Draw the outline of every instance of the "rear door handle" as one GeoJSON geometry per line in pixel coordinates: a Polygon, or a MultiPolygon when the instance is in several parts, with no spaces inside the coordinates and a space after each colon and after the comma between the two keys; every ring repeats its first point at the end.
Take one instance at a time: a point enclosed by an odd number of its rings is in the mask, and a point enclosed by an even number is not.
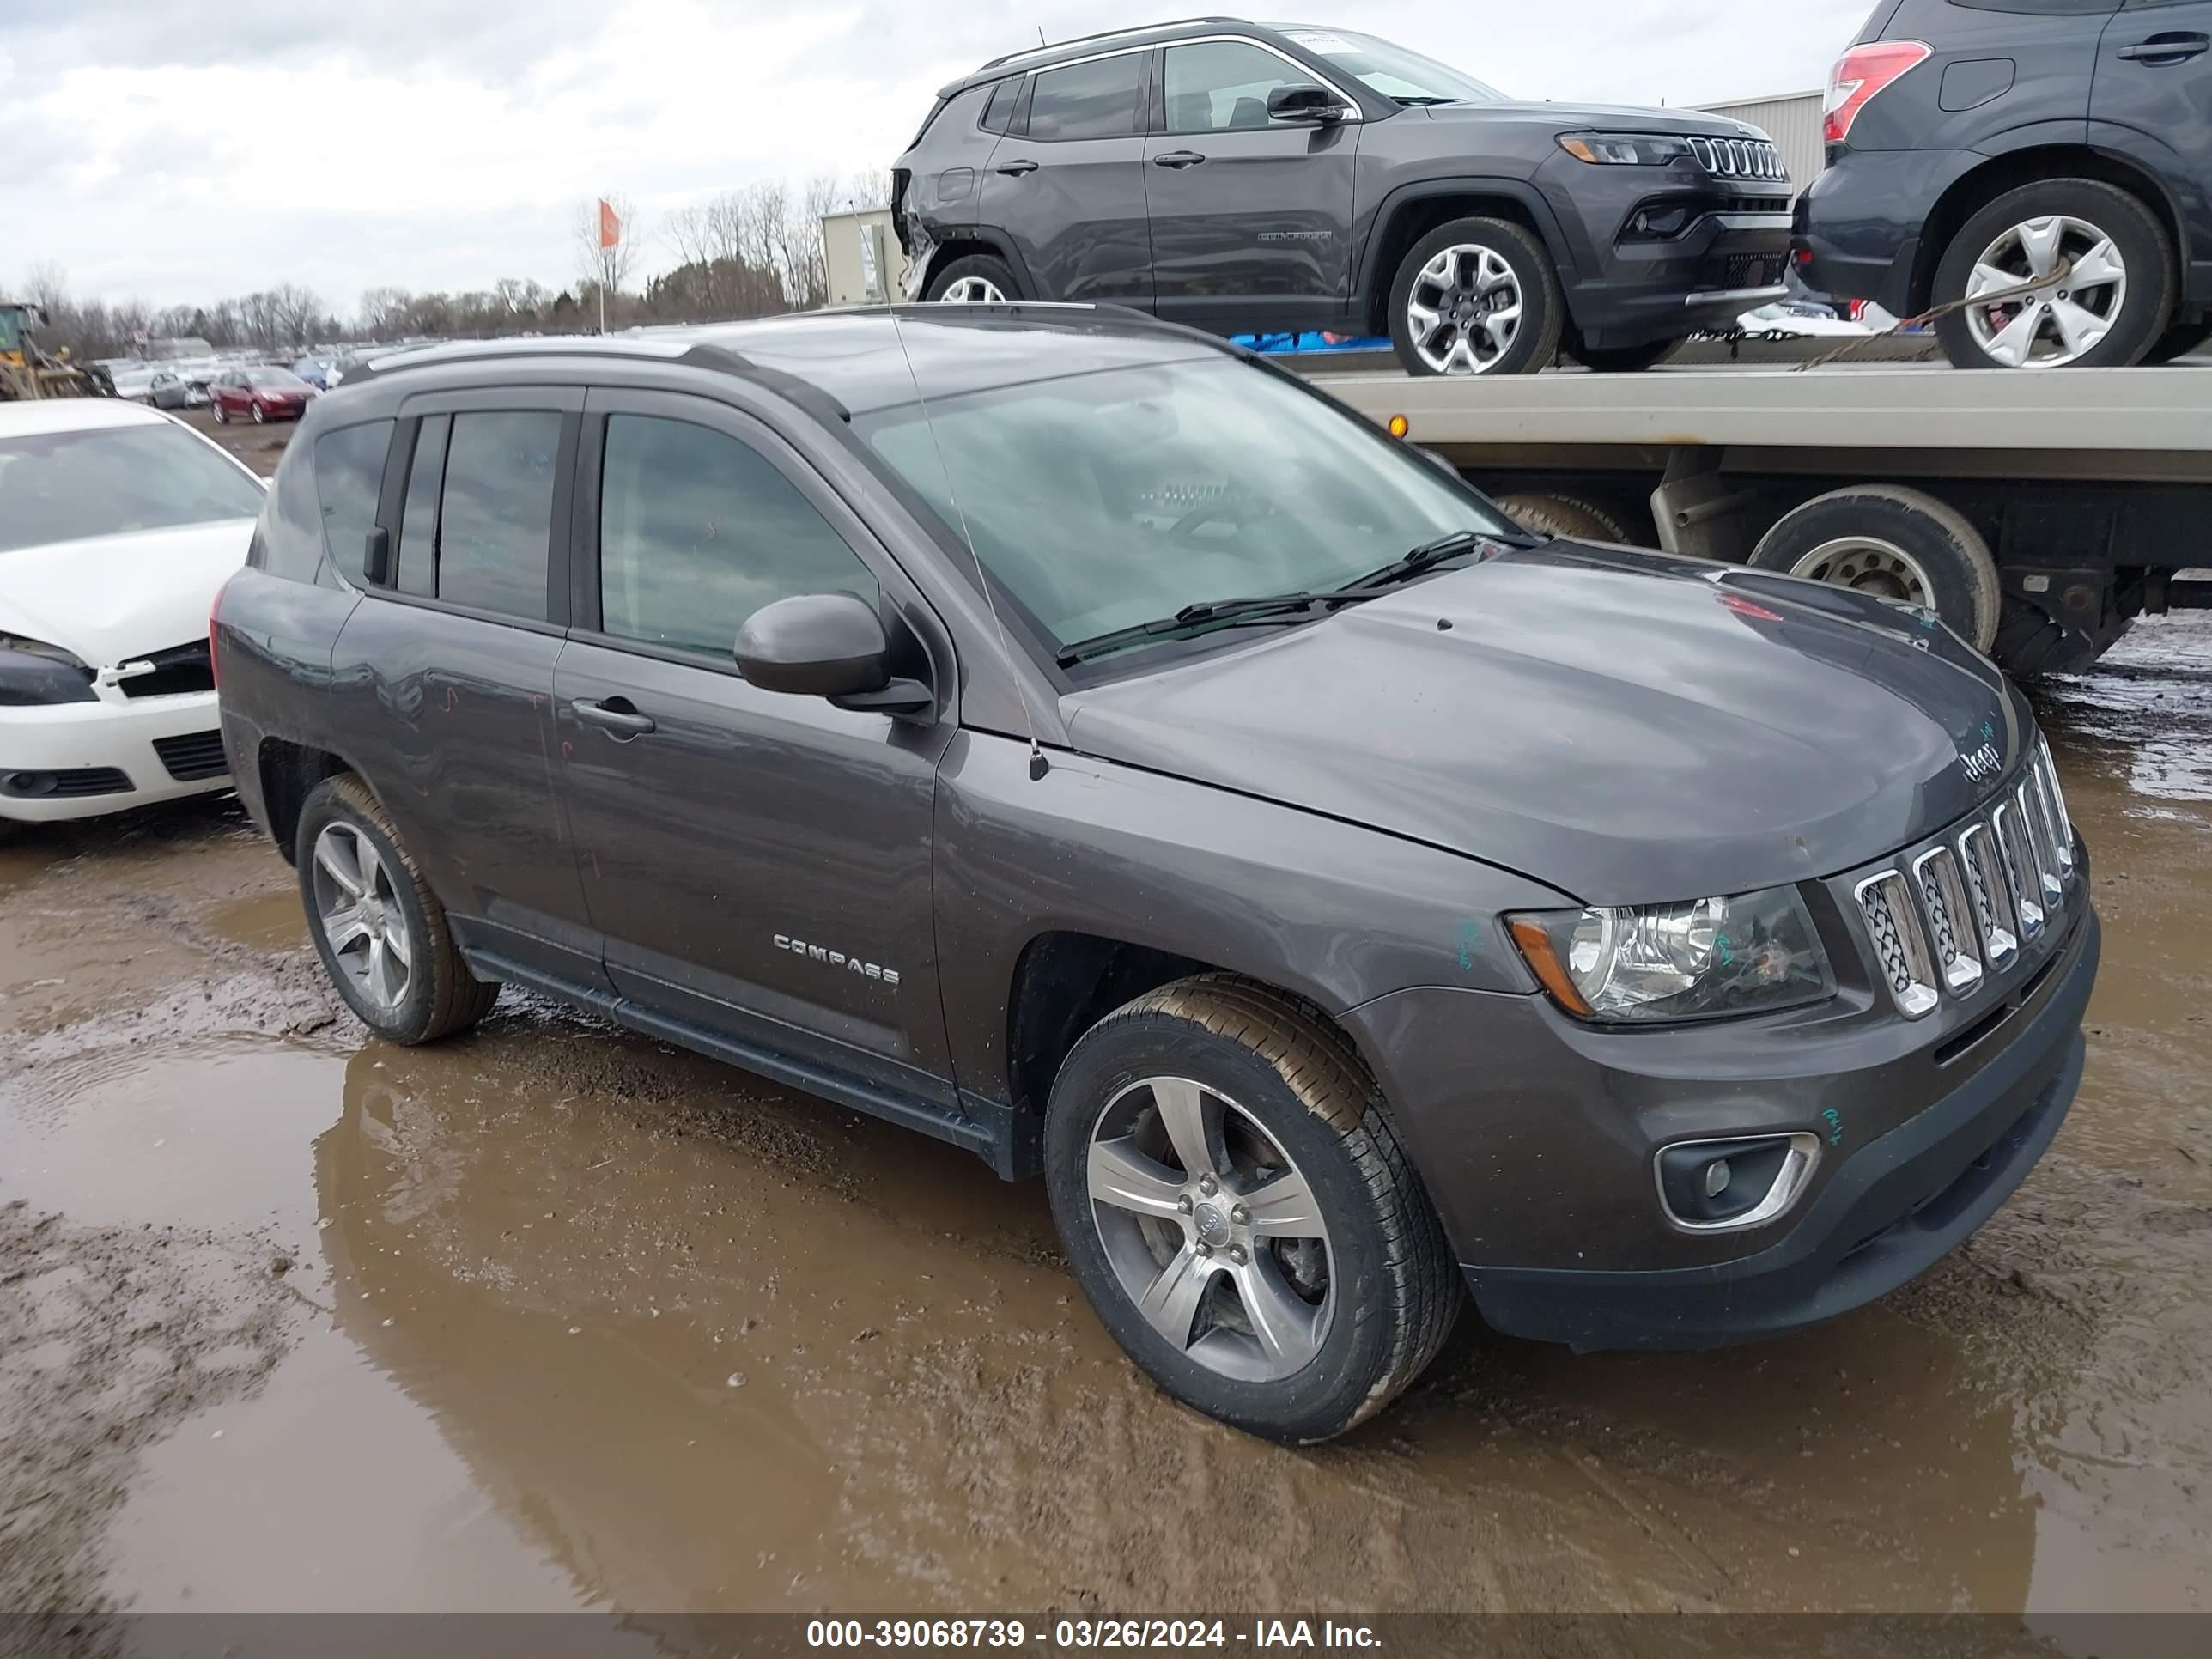
{"type": "Polygon", "coordinates": [[[2212,36],[2196,32],[2170,32],[2154,35],[2140,44],[2119,49],[2116,55],[2122,59],[2156,66],[2174,65],[2202,55],[2212,48],[2212,36]]]}
{"type": "Polygon", "coordinates": [[[581,722],[602,727],[623,740],[654,732],[658,728],[653,718],[638,712],[628,699],[617,696],[603,701],[577,699],[571,702],[572,711],[581,722]]]}
{"type": "Polygon", "coordinates": [[[1152,159],[1154,165],[1176,169],[1184,169],[1201,163],[1206,159],[1204,155],[1187,150],[1179,150],[1156,155],[1152,159]]]}
{"type": "Polygon", "coordinates": [[[1021,176],[1038,170],[1039,164],[1031,160],[1020,159],[996,167],[994,171],[1006,176],[1021,176]]]}

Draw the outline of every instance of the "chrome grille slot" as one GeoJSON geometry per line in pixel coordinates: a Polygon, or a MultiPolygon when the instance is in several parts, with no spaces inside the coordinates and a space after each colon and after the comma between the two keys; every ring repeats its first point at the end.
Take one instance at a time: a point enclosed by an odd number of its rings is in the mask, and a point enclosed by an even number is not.
{"type": "Polygon", "coordinates": [[[2045,809],[2039,777],[2033,766],[2014,793],[2020,819],[2035,867],[2035,876],[2047,919],[2055,919],[2063,908],[2063,884],[2057,864],[2056,851],[2057,838],[2045,809]]]}
{"type": "Polygon", "coordinates": [[[2042,933],[2046,917],[2040,900],[2041,876],[2014,801],[1999,805],[1991,815],[1991,827],[2002,853],[2005,878],[2012,897],[2022,940],[2032,940],[2042,933]]]}
{"type": "Polygon", "coordinates": [[[2039,740],[2035,770],[2042,787],[2045,807],[2057,836],[2057,866],[2062,878],[2071,878],[2075,862],[2074,830],[2056,769],[2055,761],[2046,741],[2039,740]]]}
{"type": "Polygon", "coordinates": [[[1704,169],[1718,176],[1786,181],[1790,176],[1776,146],[1768,140],[1694,137],[1688,140],[1693,156],[1704,169]]]}
{"type": "Polygon", "coordinates": [[[1957,858],[1949,848],[1940,847],[1913,860],[1912,872],[1934,951],[1935,963],[1945,986],[1954,995],[1965,996],[1978,989],[1984,976],[1970,907],[1957,858]]]}
{"type": "Polygon", "coordinates": [[[1898,1009],[1908,1018],[1922,1018],[1936,1006],[1939,998],[1929,945],[1905,877],[1893,869],[1862,882],[1855,891],[1883,975],[1898,1009]]]}
{"type": "Polygon", "coordinates": [[[1966,872],[1973,911],[1980,937],[1982,957],[1991,969],[2002,969],[2014,958],[2019,949],[2015,917],[2000,850],[1987,823],[1975,823],[1958,837],[1958,852],[1966,872]]]}

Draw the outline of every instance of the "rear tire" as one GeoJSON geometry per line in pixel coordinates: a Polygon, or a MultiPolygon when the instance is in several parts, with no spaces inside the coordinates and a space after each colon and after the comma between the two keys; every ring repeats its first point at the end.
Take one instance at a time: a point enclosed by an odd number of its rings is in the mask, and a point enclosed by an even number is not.
{"type": "Polygon", "coordinates": [[[2050,259],[2065,256],[2081,264],[2094,254],[2099,273],[2118,267],[2120,281],[2092,282],[2077,290],[2065,285],[1993,308],[1964,307],[1937,319],[1935,331],[1953,365],[1970,368],[2127,366],[2141,362],[2169,327],[2176,298],[2172,241],[2162,222],[2136,197],[2111,185],[2078,178],[2034,182],[2007,192],[1975,214],[1954,236],[1939,263],[1931,297],[1938,305],[1961,300],[1989,254],[1990,269],[2027,280],[2039,269],[2035,251],[2051,237],[2050,259]],[[2075,344],[2060,325],[2062,317],[2103,329],[2092,343],[2075,344]],[[2022,308],[2032,302],[2039,307],[2031,317],[2022,308]],[[2023,331],[2004,342],[2015,323],[2023,331]],[[2025,362],[2008,357],[2025,351],[2025,362]]]}
{"type": "Polygon", "coordinates": [[[1629,347],[1615,348],[1590,348],[1570,344],[1568,354],[1591,371],[1600,373],[1638,373],[1649,369],[1672,356],[1685,341],[1679,339],[1669,339],[1629,347]]]}
{"type": "Polygon", "coordinates": [[[1022,297],[1010,266],[1003,259],[989,255],[969,255],[951,261],[931,279],[926,296],[929,301],[953,303],[1011,303],[1022,297]]]}
{"type": "Polygon", "coordinates": [[[1139,1365],[1166,1391],[1203,1413],[1259,1437],[1310,1444],[1342,1434],[1380,1409],[1421,1374],[1448,1336],[1464,1299],[1458,1270],[1435,1212],[1401,1145],[1386,1103],[1346,1036],[1289,996],[1249,980],[1209,975],[1172,983],[1107,1015],[1076,1044],[1054,1084],[1045,1129],[1045,1167],[1052,1207],[1072,1271],[1099,1317],[1139,1365]]]}
{"type": "Polygon", "coordinates": [[[1956,511],[1924,492],[1895,486],[1861,484],[1823,495],[1786,514],[1761,538],[1748,563],[1755,568],[1928,605],[1965,641],[1988,653],[1996,639],[2002,597],[1995,562],[1979,532],[1956,511]]]}
{"type": "Polygon", "coordinates": [[[1468,218],[1443,224],[1418,242],[1401,263],[1388,299],[1393,349],[1408,374],[1507,375],[1540,372],[1557,356],[1565,322],[1564,297],[1552,259],[1536,237],[1516,223],[1493,218],[1468,218]],[[1517,307],[1509,323],[1503,313],[1517,307]]]}
{"type": "Polygon", "coordinates": [[[380,805],[356,776],[346,773],[317,784],[304,803],[295,838],[295,860],[310,934],[332,984],[355,1014],[377,1035],[407,1047],[434,1042],[474,1024],[491,1009],[501,988],[472,976],[453,941],[445,913],[380,805]]]}
{"type": "Polygon", "coordinates": [[[2063,629],[2038,608],[2019,599],[2007,598],[1999,631],[1989,654],[2008,674],[2020,679],[2085,672],[2116,646],[2132,629],[2136,617],[2115,616],[2106,617],[2092,634],[2081,635],[2063,629]]]}

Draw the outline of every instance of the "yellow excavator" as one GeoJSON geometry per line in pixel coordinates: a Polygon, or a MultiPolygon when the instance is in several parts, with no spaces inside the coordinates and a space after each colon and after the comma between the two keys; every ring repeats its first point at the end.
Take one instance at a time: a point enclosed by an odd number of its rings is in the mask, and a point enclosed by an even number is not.
{"type": "Polygon", "coordinates": [[[112,380],[96,366],[87,371],[70,363],[66,349],[52,356],[38,349],[32,337],[45,319],[40,309],[30,302],[0,299],[0,401],[114,395],[112,380]]]}

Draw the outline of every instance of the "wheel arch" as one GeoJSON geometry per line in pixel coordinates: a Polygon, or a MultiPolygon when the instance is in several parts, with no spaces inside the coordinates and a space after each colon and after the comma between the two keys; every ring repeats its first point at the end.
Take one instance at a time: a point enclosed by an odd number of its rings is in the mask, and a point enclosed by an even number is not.
{"type": "Polygon", "coordinates": [[[1355,289],[1356,310],[1371,333],[1389,333],[1388,299],[1398,265],[1408,250],[1437,227],[1460,217],[1494,217],[1516,223],[1534,235],[1553,262],[1571,323],[1574,263],[1557,218],[1540,191],[1526,181],[1496,179],[1451,179],[1425,181],[1399,187],[1380,204],[1358,264],[1355,289]]]}
{"type": "Polygon", "coordinates": [[[965,228],[957,232],[949,232],[933,246],[921,277],[921,292],[926,295],[929,286],[946,266],[959,258],[981,255],[997,258],[1006,263],[1021,283],[1024,297],[1035,296],[1035,286],[1025,266],[1010,242],[981,228],[965,228]]]}
{"type": "Polygon", "coordinates": [[[1178,981],[1207,975],[1228,975],[1291,1000],[1308,1018],[1339,1033],[1366,1064],[1368,1060],[1353,1032],[1310,995],[1271,978],[1100,933],[1075,930],[1051,930],[1037,933],[1024,946],[1016,963],[1007,999],[1006,1057],[1008,1096],[1019,1113],[1042,1114],[1056,1077],[1076,1043],[1100,1019],[1133,1000],[1178,981]]]}
{"type": "Polygon", "coordinates": [[[2126,157],[2083,143],[2045,141],[2026,143],[1982,162],[1952,182],[1926,216],[1915,256],[1909,300],[1912,315],[1929,308],[1937,270],[1954,236],[1976,212],[2008,191],[2035,182],[2076,177],[2111,185],[2136,198],[2164,226],[2172,247],[2177,295],[2187,268],[2186,229],[2179,205],[2157,175],[2126,157]]]}
{"type": "Polygon", "coordinates": [[[375,792],[363,775],[337,754],[279,738],[265,736],[260,742],[256,762],[267,830],[288,864],[294,861],[298,824],[307,797],[317,785],[331,777],[349,774],[359,778],[374,798],[375,792]]]}

